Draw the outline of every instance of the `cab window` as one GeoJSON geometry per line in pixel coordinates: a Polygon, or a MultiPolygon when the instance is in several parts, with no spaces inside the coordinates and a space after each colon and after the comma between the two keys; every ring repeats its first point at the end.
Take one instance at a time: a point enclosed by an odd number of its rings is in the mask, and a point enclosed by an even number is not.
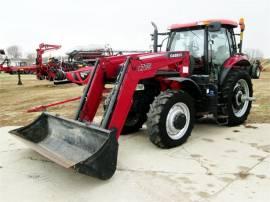
{"type": "Polygon", "coordinates": [[[189,30],[187,31],[175,32],[173,33],[173,37],[170,49],[172,51],[180,51],[178,50],[185,51],[189,51],[192,56],[196,58],[202,57],[204,54],[204,30],[189,30]]]}
{"type": "Polygon", "coordinates": [[[190,66],[193,68],[200,69],[205,66],[204,65],[204,47],[205,31],[202,29],[198,30],[184,30],[173,32],[171,36],[171,40],[169,48],[169,51],[189,51],[191,57],[190,58],[190,66]]]}

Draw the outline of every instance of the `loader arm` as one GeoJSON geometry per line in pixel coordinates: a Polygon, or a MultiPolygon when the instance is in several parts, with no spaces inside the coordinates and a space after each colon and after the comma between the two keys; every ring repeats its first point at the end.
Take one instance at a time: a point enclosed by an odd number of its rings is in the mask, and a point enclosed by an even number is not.
{"type": "MultiPolygon", "coordinates": [[[[180,75],[185,74],[182,70],[184,66],[189,66],[188,52],[171,52],[167,53],[133,55],[128,57],[123,65],[122,69],[119,73],[115,88],[119,88],[115,94],[115,100],[109,104],[114,105],[104,113],[102,126],[108,129],[117,129],[117,137],[118,139],[130,109],[133,102],[133,96],[139,81],[156,77],[157,74],[160,69],[169,71],[173,70],[179,73],[180,75]],[[104,123],[104,119],[108,119],[106,124],[104,123]]],[[[105,77],[108,76],[108,66],[110,62],[110,59],[100,59],[97,69],[92,79],[91,85],[86,96],[86,100],[83,107],[81,107],[79,118],[80,121],[92,122],[102,97],[102,93],[105,83],[105,77]]],[[[118,65],[122,61],[118,60],[118,65]]],[[[112,70],[115,66],[111,68],[112,70]]]]}

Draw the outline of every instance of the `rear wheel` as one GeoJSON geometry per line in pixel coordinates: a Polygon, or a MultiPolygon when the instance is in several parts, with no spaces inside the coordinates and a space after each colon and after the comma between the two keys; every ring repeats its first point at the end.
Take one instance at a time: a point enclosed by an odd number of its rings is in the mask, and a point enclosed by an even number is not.
{"type": "Polygon", "coordinates": [[[224,101],[226,107],[224,111],[224,113],[226,113],[228,117],[228,121],[227,125],[232,126],[238,125],[243,123],[247,118],[249,114],[251,107],[251,102],[249,98],[252,97],[253,93],[252,85],[250,76],[249,75],[246,71],[242,70],[231,70],[228,75],[222,87],[222,91],[223,103],[224,101]]]}
{"type": "Polygon", "coordinates": [[[193,128],[194,122],[195,113],[193,101],[192,97],[187,93],[183,91],[177,92],[179,91],[166,90],[168,91],[161,92],[159,96],[156,97],[152,105],[151,105],[149,113],[148,112],[147,128],[149,136],[151,142],[159,147],[164,148],[169,148],[177,146],[185,143],[190,135],[193,128]]]}

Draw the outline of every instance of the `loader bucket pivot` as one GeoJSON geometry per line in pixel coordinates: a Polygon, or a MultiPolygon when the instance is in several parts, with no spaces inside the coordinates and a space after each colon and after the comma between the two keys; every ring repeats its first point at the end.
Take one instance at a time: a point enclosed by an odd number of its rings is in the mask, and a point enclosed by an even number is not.
{"type": "Polygon", "coordinates": [[[24,142],[33,149],[44,156],[58,164],[67,168],[72,167],[79,172],[88,175],[102,179],[109,179],[115,172],[117,163],[118,143],[116,139],[116,130],[109,130],[98,127],[92,124],[87,124],[73,120],[52,115],[47,113],[43,113],[33,122],[27,126],[10,131],[13,134],[24,142]]]}

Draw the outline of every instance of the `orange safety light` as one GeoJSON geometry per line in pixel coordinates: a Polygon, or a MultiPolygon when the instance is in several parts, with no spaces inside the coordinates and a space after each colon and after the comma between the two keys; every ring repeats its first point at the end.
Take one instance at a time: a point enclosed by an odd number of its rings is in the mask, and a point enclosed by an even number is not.
{"type": "Polygon", "coordinates": [[[241,31],[242,33],[245,29],[245,27],[244,18],[240,18],[239,23],[241,31]]]}

